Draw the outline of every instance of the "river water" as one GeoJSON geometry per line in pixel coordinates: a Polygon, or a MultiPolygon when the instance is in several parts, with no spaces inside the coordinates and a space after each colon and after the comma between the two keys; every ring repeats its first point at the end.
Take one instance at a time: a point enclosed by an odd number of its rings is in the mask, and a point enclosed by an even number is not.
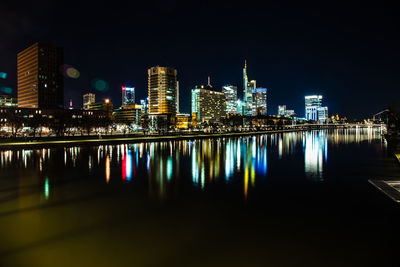
{"type": "Polygon", "coordinates": [[[400,179],[399,167],[389,152],[379,128],[356,128],[351,129],[323,130],[240,137],[98,146],[62,147],[46,149],[0,151],[0,265],[61,266],[266,266],[397,266],[399,209],[395,203],[368,183],[368,179],[400,179]]]}

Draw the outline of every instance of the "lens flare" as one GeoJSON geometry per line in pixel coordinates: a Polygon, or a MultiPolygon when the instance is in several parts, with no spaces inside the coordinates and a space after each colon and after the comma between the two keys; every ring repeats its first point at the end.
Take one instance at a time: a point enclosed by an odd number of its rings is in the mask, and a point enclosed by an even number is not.
{"type": "Polygon", "coordinates": [[[65,64],[61,66],[61,71],[64,76],[64,77],[69,78],[78,79],[80,77],[80,73],[77,69],[70,65],[66,64],[65,64]]]}
{"type": "Polygon", "coordinates": [[[74,79],[78,79],[80,76],[80,72],[76,69],[72,67],[71,67],[67,69],[66,72],[67,76],[74,79]]]}
{"type": "Polygon", "coordinates": [[[7,73],[3,72],[0,72],[0,79],[6,79],[7,77],[7,73]]]}
{"type": "Polygon", "coordinates": [[[3,86],[0,87],[0,92],[8,94],[12,94],[12,90],[13,92],[12,88],[3,86]]]}
{"type": "Polygon", "coordinates": [[[107,91],[109,88],[109,86],[107,82],[101,79],[95,78],[97,79],[93,79],[91,85],[92,83],[92,87],[101,92],[107,91]]]}

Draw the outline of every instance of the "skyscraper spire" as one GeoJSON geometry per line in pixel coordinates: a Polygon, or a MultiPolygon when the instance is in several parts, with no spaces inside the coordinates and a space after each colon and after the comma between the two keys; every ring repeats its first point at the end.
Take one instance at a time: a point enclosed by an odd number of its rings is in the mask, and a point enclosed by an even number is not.
{"type": "Polygon", "coordinates": [[[245,58],[245,63],[244,68],[247,69],[247,62],[245,58]]]}
{"type": "Polygon", "coordinates": [[[208,84],[206,84],[210,87],[211,87],[210,78],[210,76],[208,76],[208,84]]]}

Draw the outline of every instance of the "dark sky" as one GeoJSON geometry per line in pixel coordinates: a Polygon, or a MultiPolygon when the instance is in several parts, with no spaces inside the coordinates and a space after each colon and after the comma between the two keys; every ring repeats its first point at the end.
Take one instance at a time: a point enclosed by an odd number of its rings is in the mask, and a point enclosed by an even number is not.
{"type": "Polygon", "coordinates": [[[248,78],[257,80],[257,85],[269,88],[269,114],[277,114],[277,104],[285,104],[300,116],[304,116],[304,94],[322,94],[331,113],[358,118],[370,116],[400,98],[399,63],[400,55],[399,12],[381,0],[369,6],[347,4],[340,6],[333,1],[320,1],[324,4],[307,6],[303,1],[301,6],[285,0],[281,6],[268,2],[241,1],[237,2],[157,0],[144,2],[95,1],[91,2],[77,1],[2,1],[0,8],[0,72],[8,73],[7,80],[0,80],[0,86],[10,86],[16,94],[16,54],[36,41],[52,43],[65,48],[65,62],[79,70],[82,75],[77,79],[65,79],[65,102],[72,98],[75,106],[81,106],[81,94],[94,91],[98,100],[109,96],[117,107],[121,102],[120,89],[121,85],[136,86],[137,100],[147,95],[147,68],[156,65],[165,65],[177,68],[181,95],[181,111],[189,112],[190,108],[190,88],[199,84],[205,84],[209,74],[213,85],[218,88],[227,83],[237,85],[242,96],[242,71],[244,59],[248,59],[248,78]],[[109,82],[109,91],[97,92],[90,84],[95,77],[109,82]]]}

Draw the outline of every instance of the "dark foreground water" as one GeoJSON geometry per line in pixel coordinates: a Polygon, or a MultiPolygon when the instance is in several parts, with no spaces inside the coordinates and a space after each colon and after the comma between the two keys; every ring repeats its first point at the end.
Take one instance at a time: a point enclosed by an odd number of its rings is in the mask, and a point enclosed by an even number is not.
{"type": "Polygon", "coordinates": [[[33,150],[0,151],[0,266],[400,266],[399,248],[400,207],[368,183],[368,179],[400,179],[400,168],[391,155],[378,129],[364,129],[317,131],[266,135],[238,138],[224,138],[108,146],[95,146],[33,150]]]}

